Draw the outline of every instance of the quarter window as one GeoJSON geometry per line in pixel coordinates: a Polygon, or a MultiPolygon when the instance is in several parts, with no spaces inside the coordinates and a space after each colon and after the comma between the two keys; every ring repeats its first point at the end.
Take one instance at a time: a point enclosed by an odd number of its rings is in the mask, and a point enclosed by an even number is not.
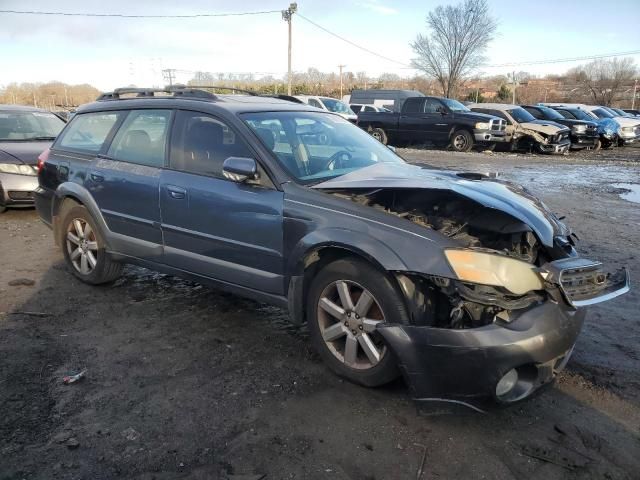
{"type": "Polygon", "coordinates": [[[107,154],[115,159],[147,166],[160,167],[164,166],[167,132],[171,114],[171,110],[135,110],[130,112],[128,116],[121,126],[112,143],[107,154]]]}
{"type": "Polygon", "coordinates": [[[123,112],[97,112],[76,115],[71,121],[67,128],[63,131],[56,144],[56,148],[95,154],[101,150],[106,139],[123,112]]]}
{"type": "Polygon", "coordinates": [[[173,145],[170,161],[171,168],[192,173],[207,175],[220,178],[224,178],[222,171],[224,161],[230,157],[252,157],[250,150],[242,140],[224,123],[209,115],[197,112],[179,111],[177,115],[172,141],[173,145]]]}
{"type": "Polygon", "coordinates": [[[314,99],[310,98],[309,100],[308,98],[308,103],[311,107],[312,106],[319,108],[323,108],[322,104],[318,101],[314,99]]]}

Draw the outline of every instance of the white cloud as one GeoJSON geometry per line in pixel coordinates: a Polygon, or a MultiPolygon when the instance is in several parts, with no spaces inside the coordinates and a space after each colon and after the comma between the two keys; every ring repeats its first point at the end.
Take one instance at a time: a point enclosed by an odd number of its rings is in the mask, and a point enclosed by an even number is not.
{"type": "Polygon", "coordinates": [[[398,13],[396,9],[382,4],[377,0],[368,0],[363,2],[359,2],[358,5],[380,14],[385,15],[394,15],[398,13]]]}

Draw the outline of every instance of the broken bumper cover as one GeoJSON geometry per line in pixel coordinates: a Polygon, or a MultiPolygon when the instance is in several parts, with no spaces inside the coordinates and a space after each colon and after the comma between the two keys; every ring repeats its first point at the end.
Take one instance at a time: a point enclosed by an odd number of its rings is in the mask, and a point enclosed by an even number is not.
{"type": "Polygon", "coordinates": [[[558,143],[552,143],[544,144],[542,143],[538,144],[538,148],[541,153],[559,154],[563,154],[567,152],[571,146],[571,141],[568,139],[558,143]]]}
{"type": "Polygon", "coordinates": [[[514,315],[510,323],[495,323],[478,328],[457,330],[422,326],[394,325],[380,325],[378,330],[396,356],[413,398],[418,401],[457,404],[479,409],[498,404],[510,404],[528,397],[541,387],[551,382],[567,362],[582,326],[585,315],[584,309],[577,310],[569,306],[548,301],[514,315]],[[518,373],[517,381],[509,393],[498,395],[496,391],[499,382],[513,369],[518,373]]]}

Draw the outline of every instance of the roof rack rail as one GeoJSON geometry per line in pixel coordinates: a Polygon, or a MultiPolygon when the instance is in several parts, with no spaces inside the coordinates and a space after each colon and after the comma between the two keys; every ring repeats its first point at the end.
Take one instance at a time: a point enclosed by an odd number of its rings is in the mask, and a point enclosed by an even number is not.
{"type": "Polygon", "coordinates": [[[244,93],[253,96],[259,96],[259,94],[254,91],[250,90],[232,87],[223,86],[207,85],[175,85],[172,87],[189,88],[201,89],[224,90],[228,90],[228,91],[244,93]]]}
{"type": "Polygon", "coordinates": [[[118,88],[111,92],[101,94],[97,99],[98,101],[111,100],[120,100],[122,95],[128,95],[135,94],[136,98],[145,97],[155,97],[157,93],[173,94],[174,97],[179,96],[184,97],[206,99],[217,99],[216,95],[200,89],[181,85],[175,85],[162,88],[134,88],[132,87],[118,88]]]}

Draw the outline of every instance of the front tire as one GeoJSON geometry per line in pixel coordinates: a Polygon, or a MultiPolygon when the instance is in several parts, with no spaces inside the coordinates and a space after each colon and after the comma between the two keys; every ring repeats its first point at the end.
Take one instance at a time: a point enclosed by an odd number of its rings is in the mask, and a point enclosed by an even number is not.
{"type": "Polygon", "coordinates": [[[60,243],[67,266],[74,275],[85,283],[96,285],[111,282],[121,276],[122,264],[113,261],[105,249],[105,242],[88,210],[83,205],[76,205],[66,209],[61,218],[60,243]]]}
{"type": "Polygon", "coordinates": [[[325,266],[312,281],[309,289],[307,309],[310,335],[312,344],[329,368],[338,375],[358,384],[370,387],[382,385],[394,380],[399,374],[395,358],[375,329],[380,322],[408,324],[408,317],[403,299],[389,278],[365,261],[353,258],[348,258],[335,261],[325,266]]]}
{"type": "Polygon", "coordinates": [[[450,146],[453,151],[462,152],[467,152],[473,147],[474,141],[472,134],[465,130],[459,130],[455,132],[451,138],[450,146]]]}

